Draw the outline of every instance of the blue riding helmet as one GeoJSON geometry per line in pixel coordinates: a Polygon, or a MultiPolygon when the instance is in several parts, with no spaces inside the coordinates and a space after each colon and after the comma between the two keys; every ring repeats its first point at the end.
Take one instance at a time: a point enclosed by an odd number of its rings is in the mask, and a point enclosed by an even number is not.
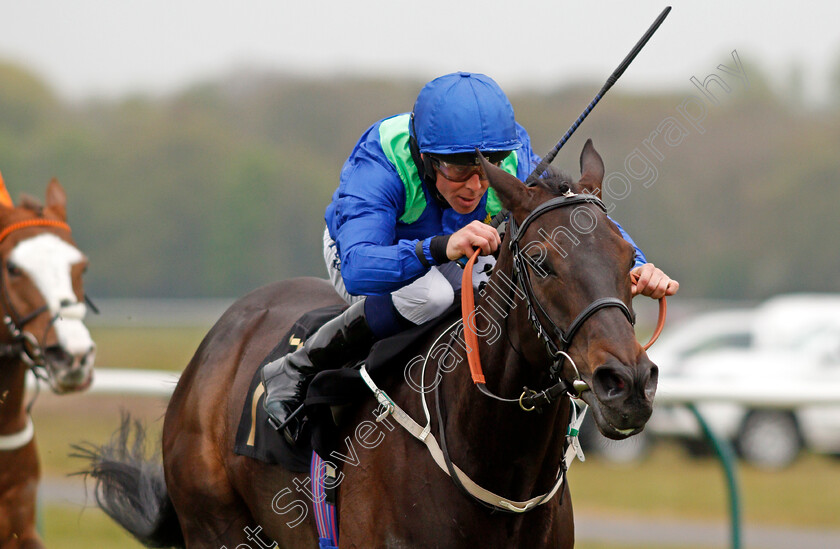
{"type": "Polygon", "coordinates": [[[476,148],[483,152],[514,151],[522,146],[518,135],[512,106],[505,94],[494,80],[483,74],[464,72],[458,72],[439,77],[426,84],[420,92],[414,105],[410,134],[416,141],[420,152],[441,155],[450,155],[462,153],[474,153],[476,148]]]}

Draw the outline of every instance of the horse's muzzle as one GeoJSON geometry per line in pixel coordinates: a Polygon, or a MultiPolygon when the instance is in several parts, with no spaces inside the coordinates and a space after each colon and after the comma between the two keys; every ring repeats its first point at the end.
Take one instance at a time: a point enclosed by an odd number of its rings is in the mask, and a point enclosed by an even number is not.
{"type": "Polygon", "coordinates": [[[610,361],[595,369],[590,385],[592,390],[584,393],[582,397],[592,409],[596,423],[604,436],[618,441],[642,431],[651,414],[658,378],[658,367],[644,357],[640,363],[632,367],[621,364],[617,361],[610,361]]]}
{"type": "Polygon", "coordinates": [[[48,347],[44,350],[44,354],[50,385],[53,391],[59,394],[84,391],[91,385],[96,351],[95,345],[92,344],[87,350],[72,354],[66,351],[63,347],[56,345],[48,347]]]}

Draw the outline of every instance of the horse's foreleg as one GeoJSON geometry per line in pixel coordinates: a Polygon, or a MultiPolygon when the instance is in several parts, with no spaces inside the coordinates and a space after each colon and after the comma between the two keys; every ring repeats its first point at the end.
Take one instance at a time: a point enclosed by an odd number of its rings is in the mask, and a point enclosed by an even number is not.
{"type": "Polygon", "coordinates": [[[36,532],[34,526],[31,525],[17,532],[13,533],[5,539],[0,539],[0,549],[44,549],[45,547],[42,541],[36,532]]]}
{"type": "Polygon", "coordinates": [[[38,485],[37,463],[33,457],[31,461],[25,462],[23,466],[18,464],[6,465],[14,475],[20,475],[23,480],[13,485],[0,487],[0,549],[43,549],[44,546],[36,531],[36,501],[38,485]]]}
{"type": "MultiPolygon", "coordinates": [[[[20,539],[18,547],[21,549],[45,549],[45,546],[41,540],[37,535],[33,533],[32,536],[28,537],[25,539],[20,539]]],[[[14,545],[11,547],[15,547],[14,545]]]]}
{"type": "Polygon", "coordinates": [[[44,549],[45,547],[39,537],[33,532],[32,534],[28,534],[21,536],[13,535],[8,539],[4,540],[0,540],[0,549],[44,549]]]}

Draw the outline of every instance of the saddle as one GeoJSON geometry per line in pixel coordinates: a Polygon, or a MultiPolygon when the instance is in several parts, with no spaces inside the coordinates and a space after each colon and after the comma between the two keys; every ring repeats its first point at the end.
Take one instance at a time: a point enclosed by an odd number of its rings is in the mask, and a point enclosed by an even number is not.
{"type": "Polygon", "coordinates": [[[260,374],[264,366],[296,349],[321,326],[342,312],[347,307],[343,305],[328,306],[310,311],[301,316],[257,368],[249,386],[236,434],[234,452],[270,464],[278,464],[294,472],[309,472],[313,450],[323,457],[339,446],[338,434],[343,412],[372,394],[360,375],[359,366],[364,363],[369,374],[379,383],[390,375],[403,374],[388,367],[408,354],[415,343],[444,321],[458,313],[460,299],[456,299],[452,307],[438,318],[375,343],[365,359],[318,373],[310,383],[304,403],[306,418],[300,438],[294,446],[270,426],[261,402],[264,392],[260,374]]]}

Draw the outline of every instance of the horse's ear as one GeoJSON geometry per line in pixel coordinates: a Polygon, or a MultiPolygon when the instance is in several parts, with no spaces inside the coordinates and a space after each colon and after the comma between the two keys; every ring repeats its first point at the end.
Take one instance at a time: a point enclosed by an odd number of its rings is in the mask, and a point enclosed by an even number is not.
{"type": "Polygon", "coordinates": [[[48,185],[46,193],[46,207],[51,210],[61,219],[66,221],[66,194],[63,188],[56,178],[53,178],[48,185]]]}
{"type": "Polygon", "coordinates": [[[605,170],[603,160],[595,149],[591,139],[588,139],[583,148],[580,159],[581,173],[581,178],[578,184],[583,192],[587,192],[596,196],[600,197],[605,170]]]}
{"type": "Polygon", "coordinates": [[[519,179],[489,162],[481,153],[477,151],[478,158],[487,177],[490,185],[494,190],[501,201],[504,208],[516,214],[526,208],[530,195],[526,186],[519,179]]]}

